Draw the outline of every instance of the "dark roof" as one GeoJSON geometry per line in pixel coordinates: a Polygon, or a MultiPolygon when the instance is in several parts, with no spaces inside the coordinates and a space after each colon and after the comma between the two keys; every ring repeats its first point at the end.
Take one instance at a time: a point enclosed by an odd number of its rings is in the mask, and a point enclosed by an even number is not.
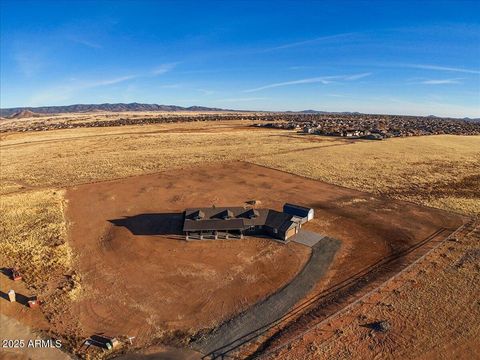
{"type": "Polygon", "coordinates": [[[283,207],[283,211],[290,214],[306,217],[311,209],[312,208],[305,207],[298,205],[287,203],[285,203],[283,207]]]}
{"type": "Polygon", "coordinates": [[[240,207],[212,207],[208,208],[191,208],[185,210],[185,218],[183,231],[198,231],[203,230],[207,231],[212,230],[243,230],[247,229],[251,226],[260,225],[264,224],[268,213],[268,209],[255,209],[240,207]],[[194,214],[199,212],[202,212],[205,216],[201,219],[195,220],[194,214]],[[252,216],[255,212],[258,216],[252,216]],[[230,218],[225,218],[226,214],[230,218]]]}
{"type": "Polygon", "coordinates": [[[280,231],[284,231],[293,225],[292,219],[292,215],[268,209],[256,209],[240,207],[212,207],[210,208],[191,208],[185,210],[185,218],[183,231],[198,231],[202,230],[206,231],[217,230],[245,230],[252,226],[267,226],[273,229],[277,229],[280,231]],[[195,214],[198,214],[199,212],[204,214],[203,218],[195,220],[195,214]],[[226,219],[224,215],[229,214],[231,218],[226,219]]]}
{"type": "Polygon", "coordinates": [[[218,219],[212,220],[200,220],[196,221],[187,219],[184,223],[183,231],[198,231],[202,230],[206,231],[217,230],[243,230],[247,228],[245,224],[243,219],[238,219],[222,220],[218,219]]]}
{"type": "Polygon", "coordinates": [[[273,229],[277,229],[282,232],[286,231],[286,230],[295,223],[292,221],[292,216],[291,214],[287,214],[283,212],[279,212],[274,210],[269,210],[268,215],[266,219],[265,226],[269,227],[273,229]]]}

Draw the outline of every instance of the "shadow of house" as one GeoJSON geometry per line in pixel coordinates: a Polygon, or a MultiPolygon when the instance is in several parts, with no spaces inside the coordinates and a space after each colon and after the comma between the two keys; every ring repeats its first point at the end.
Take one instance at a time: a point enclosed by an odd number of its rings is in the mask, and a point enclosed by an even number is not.
{"type": "Polygon", "coordinates": [[[133,235],[183,235],[182,229],[184,217],[183,213],[150,213],[148,214],[143,214],[117,219],[109,220],[113,225],[127,228],[133,235]]]}

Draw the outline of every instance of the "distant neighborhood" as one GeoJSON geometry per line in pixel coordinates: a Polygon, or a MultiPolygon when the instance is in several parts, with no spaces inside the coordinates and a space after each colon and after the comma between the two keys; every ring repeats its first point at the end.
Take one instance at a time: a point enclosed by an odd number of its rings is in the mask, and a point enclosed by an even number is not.
{"type": "Polygon", "coordinates": [[[339,115],[317,115],[305,115],[296,117],[288,121],[280,121],[257,124],[254,126],[261,127],[274,128],[292,130],[297,130],[306,134],[312,134],[328,136],[335,136],[356,139],[381,140],[386,138],[429,135],[451,134],[454,135],[480,135],[480,122],[469,120],[429,117],[398,116],[386,115],[345,114],[339,115]]]}
{"type": "Polygon", "coordinates": [[[243,120],[255,122],[254,127],[262,127],[295,130],[310,134],[379,140],[392,137],[444,134],[461,135],[480,135],[480,119],[464,119],[412,116],[368,114],[345,112],[336,113],[308,110],[301,112],[258,112],[236,111],[202,107],[198,106],[186,108],[162,105],[133,103],[135,104],[126,104],[75,105],[55,107],[1,109],[0,133],[11,132],[42,131],[90,127],[105,127],[158,124],[182,122],[243,120]],[[70,113],[77,114],[79,118],[65,115],[70,113]],[[141,111],[151,111],[146,113],[141,111]]]}

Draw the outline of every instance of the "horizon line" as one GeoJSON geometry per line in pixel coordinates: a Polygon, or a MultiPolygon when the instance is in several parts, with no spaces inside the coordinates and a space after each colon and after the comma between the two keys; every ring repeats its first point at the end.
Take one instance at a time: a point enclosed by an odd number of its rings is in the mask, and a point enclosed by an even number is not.
{"type": "MultiPolygon", "coordinates": [[[[75,103],[67,105],[52,105],[28,106],[0,107],[0,111],[11,110],[19,110],[19,111],[32,109],[51,108],[69,107],[83,105],[90,106],[113,105],[131,105],[135,104],[142,105],[147,105],[179,107],[179,108],[188,109],[192,107],[200,107],[212,110],[204,110],[207,111],[250,112],[279,113],[304,113],[309,111],[330,114],[359,114],[385,116],[404,116],[427,117],[433,117],[451,119],[480,119],[480,117],[472,116],[457,117],[447,116],[440,116],[432,114],[424,115],[402,113],[382,113],[370,112],[348,111],[330,111],[310,109],[294,110],[260,110],[238,109],[228,109],[210,106],[198,105],[192,105],[186,106],[170,104],[146,103],[136,102],[124,102],[102,103],[75,103]]],[[[123,111],[119,111],[103,110],[107,112],[118,113],[123,111]]],[[[81,113],[87,113],[92,111],[85,111],[81,113]]],[[[139,110],[129,110],[134,112],[139,110]]],[[[175,111],[170,111],[166,110],[166,112],[173,112],[175,111]]],[[[156,110],[149,110],[153,112],[156,110]]]]}

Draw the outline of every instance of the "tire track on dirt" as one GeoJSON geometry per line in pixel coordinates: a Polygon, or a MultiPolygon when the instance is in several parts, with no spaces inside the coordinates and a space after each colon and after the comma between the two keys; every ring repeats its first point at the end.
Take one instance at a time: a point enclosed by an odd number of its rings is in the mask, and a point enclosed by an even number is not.
{"type": "Polygon", "coordinates": [[[313,246],[310,259],[298,275],[288,284],[266,299],[256,304],[249,309],[222,325],[211,333],[193,342],[192,348],[214,358],[222,356],[248,341],[264,332],[265,327],[270,327],[285,315],[296,303],[307,295],[327,270],[340,246],[340,241],[326,237],[313,246]]]}
{"type": "MultiPolygon", "coordinates": [[[[268,358],[298,339],[335,317],[340,315],[353,306],[369,296],[388,282],[392,281],[423,259],[429,254],[443,244],[449,239],[464,236],[472,232],[471,228],[475,226],[475,222],[471,220],[458,228],[443,239],[439,241],[434,241],[434,239],[449,229],[441,229],[428,237],[421,242],[405,250],[406,253],[400,256],[399,258],[403,257],[424,246],[429,244],[436,243],[422,255],[392,276],[383,281],[377,286],[348,304],[337,311],[328,315],[320,316],[321,320],[313,325],[308,326],[306,330],[298,330],[306,325],[304,323],[296,326],[291,329],[287,328],[279,331],[267,339],[248,359],[253,359],[268,358]],[[282,342],[281,339],[284,335],[288,338],[282,342]],[[281,344],[275,345],[276,342],[281,344]],[[292,335],[289,339],[288,335],[292,335]],[[290,332],[293,334],[288,334],[290,332]]],[[[318,320],[319,316],[313,313],[309,314],[305,316],[310,317],[310,321],[318,320]]],[[[396,271],[395,266],[389,270],[396,271]]],[[[322,305],[316,304],[317,308],[322,305]]],[[[335,298],[333,301],[337,301],[335,298]]]]}
{"type": "MultiPolygon", "coordinates": [[[[402,266],[402,262],[395,264],[396,261],[401,260],[407,255],[424,246],[432,242],[439,236],[451,230],[444,228],[440,228],[421,241],[401,251],[391,254],[364,268],[340,282],[335,284],[313,297],[292,308],[276,319],[262,326],[258,326],[253,330],[231,341],[225,345],[212,349],[197,347],[196,349],[206,353],[205,358],[231,357],[236,359],[236,356],[230,354],[277,327],[278,331],[266,340],[249,358],[253,359],[261,355],[265,349],[269,347],[270,342],[277,340],[278,336],[283,336],[283,329],[280,328],[281,324],[288,320],[292,319],[299,315],[302,317],[313,317],[307,310],[313,306],[318,307],[320,303],[325,302],[327,305],[339,301],[339,298],[354,294],[370,284],[378,280],[378,274],[386,273],[389,274],[398,270],[398,266],[402,266]]],[[[335,314],[334,313],[326,317],[327,319],[335,314]]],[[[314,315],[315,320],[319,315],[314,315]]],[[[320,246],[322,242],[316,245],[320,246]]]]}

